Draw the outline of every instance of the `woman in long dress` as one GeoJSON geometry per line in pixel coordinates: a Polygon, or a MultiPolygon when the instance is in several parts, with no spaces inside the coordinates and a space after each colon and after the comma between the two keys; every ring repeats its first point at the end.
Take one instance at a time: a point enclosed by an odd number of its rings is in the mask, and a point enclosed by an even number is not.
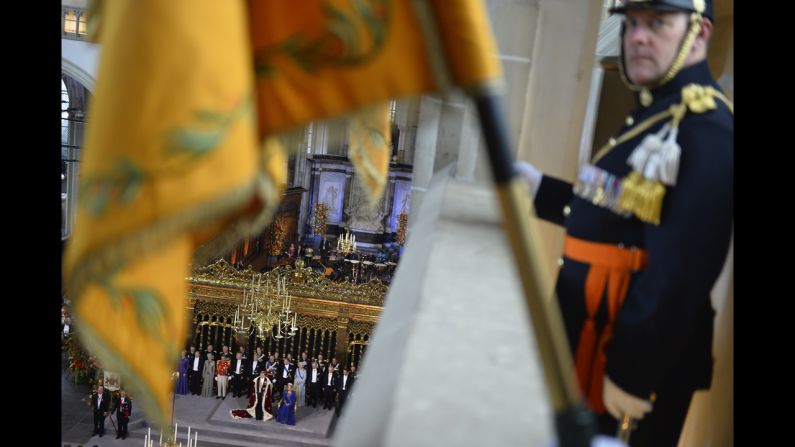
{"type": "Polygon", "coordinates": [[[202,390],[202,397],[213,397],[213,384],[215,376],[215,366],[214,357],[212,353],[208,353],[208,358],[205,362],[202,375],[203,379],[202,390]]]}
{"type": "Polygon", "coordinates": [[[262,370],[259,377],[252,382],[252,390],[248,405],[246,409],[242,409],[230,410],[231,416],[235,419],[241,419],[254,418],[258,420],[268,421],[273,418],[272,411],[272,382],[266,374],[266,371],[262,370]]]}
{"type": "Polygon", "coordinates": [[[287,383],[287,390],[283,392],[280,405],[277,416],[277,422],[288,425],[295,425],[295,414],[296,394],[291,383],[287,383]]]}
{"type": "Polygon", "coordinates": [[[179,375],[175,389],[175,394],[185,395],[189,394],[188,379],[189,360],[188,360],[186,351],[184,349],[181,353],[181,357],[179,361],[178,371],[179,375]]]}
{"type": "Polygon", "coordinates": [[[300,365],[296,373],[294,380],[294,390],[296,391],[297,399],[297,406],[301,407],[305,405],[305,395],[306,371],[303,365],[300,365]]]}

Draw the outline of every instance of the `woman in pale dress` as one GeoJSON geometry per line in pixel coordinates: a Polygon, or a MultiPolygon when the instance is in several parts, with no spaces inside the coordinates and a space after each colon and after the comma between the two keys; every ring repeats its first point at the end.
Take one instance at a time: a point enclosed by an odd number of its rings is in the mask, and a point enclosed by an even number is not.
{"type": "Polygon", "coordinates": [[[213,387],[215,375],[215,366],[214,357],[212,353],[208,353],[208,358],[205,362],[202,375],[203,379],[202,390],[202,397],[213,397],[213,387]]]}
{"type": "Polygon", "coordinates": [[[305,405],[305,394],[306,372],[304,365],[300,365],[296,373],[294,380],[294,390],[297,396],[297,406],[300,407],[305,405]]]}

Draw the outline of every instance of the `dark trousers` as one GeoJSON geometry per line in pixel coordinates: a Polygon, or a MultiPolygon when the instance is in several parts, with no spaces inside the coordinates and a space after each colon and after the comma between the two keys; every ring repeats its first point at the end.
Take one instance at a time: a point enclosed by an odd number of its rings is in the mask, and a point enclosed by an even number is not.
{"type": "Polygon", "coordinates": [[[200,395],[202,390],[202,379],[201,372],[190,370],[189,381],[190,379],[189,387],[192,394],[200,395]]]}
{"type": "Polygon", "coordinates": [[[117,414],[117,421],[118,423],[117,434],[125,438],[128,434],[128,424],[129,420],[123,416],[117,414]]]}
{"type": "Polygon", "coordinates": [[[244,377],[241,373],[240,375],[232,374],[232,380],[233,396],[238,397],[242,396],[242,394],[244,387],[244,377]]]}
{"type": "Polygon", "coordinates": [[[94,409],[94,434],[104,434],[104,418],[105,420],[104,412],[100,410],[94,409]]]}
{"type": "Polygon", "coordinates": [[[315,409],[319,400],[320,390],[320,385],[319,381],[314,383],[309,383],[307,393],[307,401],[306,406],[313,406],[315,409]]]}
{"type": "MultiPolygon", "coordinates": [[[[637,422],[636,428],[632,431],[629,442],[632,447],[676,447],[683,427],[694,391],[686,387],[678,387],[668,384],[662,384],[657,391],[656,400],[653,404],[653,410],[645,415],[643,419],[637,422]]],[[[598,417],[599,432],[609,436],[615,436],[618,428],[618,421],[606,412],[598,417]]]]}
{"type": "Polygon", "coordinates": [[[332,409],[334,406],[335,390],[331,387],[325,387],[323,391],[323,395],[324,403],[323,409],[332,409]]]}
{"type": "Polygon", "coordinates": [[[343,390],[338,393],[339,396],[336,407],[336,414],[339,415],[344,404],[347,398],[348,390],[343,390]]]}
{"type": "Polygon", "coordinates": [[[262,407],[263,403],[262,400],[266,397],[265,393],[260,393],[258,397],[258,400],[256,404],[255,413],[255,419],[258,420],[263,420],[264,416],[264,413],[262,407]]]}

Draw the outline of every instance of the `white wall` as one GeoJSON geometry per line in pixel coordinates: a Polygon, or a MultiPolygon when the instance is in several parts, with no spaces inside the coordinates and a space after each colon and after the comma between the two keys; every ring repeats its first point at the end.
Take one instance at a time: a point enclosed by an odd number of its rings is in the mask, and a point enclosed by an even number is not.
{"type": "Polygon", "coordinates": [[[100,49],[99,45],[84,41],[68,39],[61,39],[62,71],[82,84],[90,91],[93,92],[97,72],[100,49]]]}

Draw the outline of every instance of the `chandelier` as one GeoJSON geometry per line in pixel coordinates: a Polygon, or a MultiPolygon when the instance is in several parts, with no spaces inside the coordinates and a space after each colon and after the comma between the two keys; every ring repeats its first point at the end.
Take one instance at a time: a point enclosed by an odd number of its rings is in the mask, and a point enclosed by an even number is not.
{"type": "Polygon", "coordinates": [[[355,235],[352,235],[349,230],[346,230],[346,235],[340,235],[337,241],[337,251],[343,254],[343,255],[347,255],[356,252],[356,242],[355,235]]]}
{"type": "Polygon", "coordinates": [[[246,337],[256,333],[258,338],[264,339],[269,336],[277,340],[290,338],[296,335],[298,329],[296,325],[297,313],[291,309],[292,299],[286,287],[287,275],[280,275],[276,277],[274,286],[272,285],[270,275],[266,275],[263,285],[263,273],[252,274],[252,283],[243,291],[243,303],[238,305],[233,324],[238,335],[246,337]]]}

